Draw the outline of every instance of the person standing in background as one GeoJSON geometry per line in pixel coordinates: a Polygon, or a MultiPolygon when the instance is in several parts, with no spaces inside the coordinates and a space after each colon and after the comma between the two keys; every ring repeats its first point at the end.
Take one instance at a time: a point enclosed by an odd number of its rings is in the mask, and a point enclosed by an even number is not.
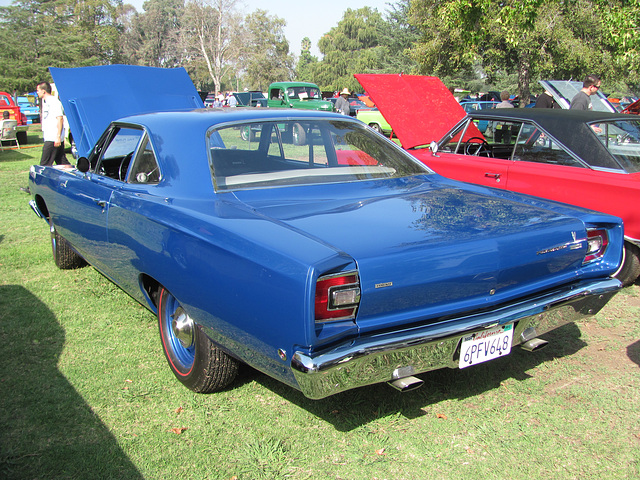
{"type": "Polygon", "coordinates": [[[571,99],[570,109],[585,110],[591,110],[592,106],[590,96],[597,93],[601,86],[601,82],[600,78],[594,75],[587,75],[583,83],[583,88],[571,99]]]}
{"type": "Polygon", "coordinates": [[[37,87],[37,94],[42,102],[41,128],[42,128],[44,142],[40,164],[44,166],[52,166],[54,163],[60,165],[68,165],[70,164],[65,155],[64,139],[65,135],[62,104],[59,99],[52,95],[51,85],[47,82],[41,82],[37,87]]]}

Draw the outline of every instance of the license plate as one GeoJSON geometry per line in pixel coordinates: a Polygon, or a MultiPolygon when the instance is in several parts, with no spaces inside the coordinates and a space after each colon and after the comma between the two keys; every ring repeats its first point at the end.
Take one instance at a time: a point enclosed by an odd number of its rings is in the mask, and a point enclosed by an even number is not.
{"type": "Polygon", "coordinates": [[[513,324],[508,324],[487,330],[475,333],[463,338],[461,344],[459,366],[461,369],[469,366],[485,362],[496,358],[508,355],[511,350],[513,331],[513,324]]]}

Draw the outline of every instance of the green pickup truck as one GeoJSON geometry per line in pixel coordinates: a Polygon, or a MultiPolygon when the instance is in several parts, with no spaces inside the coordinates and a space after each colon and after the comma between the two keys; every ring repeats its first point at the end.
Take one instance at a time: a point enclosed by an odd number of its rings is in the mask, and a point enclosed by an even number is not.
{"type": "Polygon", "coordinates": [[[322,96],[318,86],[312,83],[300,82],[275,82],[270,85],[268,91],[268,107],[279,107],[328,111],[333,111],[334,107],[333,102],[322,100],[322,96]]]}

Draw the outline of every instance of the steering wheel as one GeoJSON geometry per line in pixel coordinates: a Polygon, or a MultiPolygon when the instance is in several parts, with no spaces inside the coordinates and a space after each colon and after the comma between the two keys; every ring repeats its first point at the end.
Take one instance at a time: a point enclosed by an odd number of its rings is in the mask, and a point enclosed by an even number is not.
{"type": "Polygon", "coordinates": [[[484,156],[491,157],[491,148],[487,142],[483,138],[479,137],[472,137],[464,143],[463,150],[464,154],[469,155],[484,156]]]}
{"type": "Polygon", "coordinates": [[[119,169],[119,173],[118,171],[120,181],[124,181],[126,178],[126,176],[129,164],[133,155],[133,151],[124,157],[120,164],[119,169]]]}

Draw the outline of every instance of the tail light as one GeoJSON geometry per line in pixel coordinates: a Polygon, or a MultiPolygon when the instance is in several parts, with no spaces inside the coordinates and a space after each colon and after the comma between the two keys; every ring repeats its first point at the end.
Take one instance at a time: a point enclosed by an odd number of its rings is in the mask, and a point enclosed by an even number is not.
{"type": "Polygon", "coordinates": [[[318,279],[316,284],[315,305],[315,321],[320,322],[335,320],[354,319],[360,300],[360,292],[359,277],[357,272],[354,271],[322,276],[318,279]]]}
{"type": "Polygon", "coordinates": [[[608,245],[608,235],[606,229],[597,229],[593,228],[587,230],[588,249],[583,263],[587,263],[597,259],[603,256],[608,245]]]}

